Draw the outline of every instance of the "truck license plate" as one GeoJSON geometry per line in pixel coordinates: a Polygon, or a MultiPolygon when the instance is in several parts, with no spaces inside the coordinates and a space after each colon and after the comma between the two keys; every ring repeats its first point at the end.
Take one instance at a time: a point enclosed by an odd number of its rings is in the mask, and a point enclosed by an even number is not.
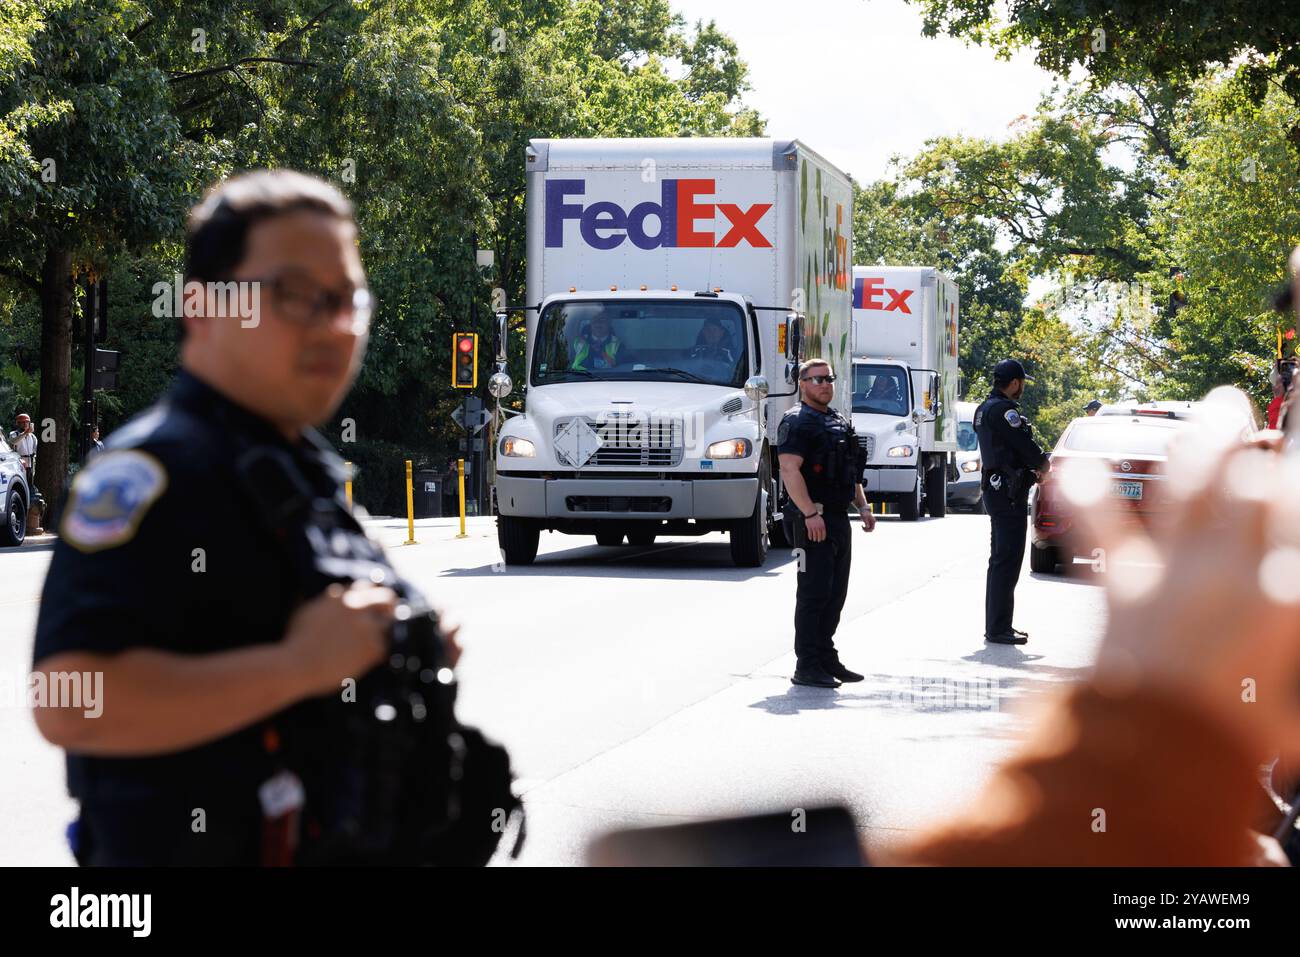
{"type": "Polygon", "coordinates": [[[1115,497],[1134,500],[1141,500],[1143,496],[1143,486],[1141,482],[1119,481],[1113,481],[1111,489],[1111,494],[1115,497]]]}

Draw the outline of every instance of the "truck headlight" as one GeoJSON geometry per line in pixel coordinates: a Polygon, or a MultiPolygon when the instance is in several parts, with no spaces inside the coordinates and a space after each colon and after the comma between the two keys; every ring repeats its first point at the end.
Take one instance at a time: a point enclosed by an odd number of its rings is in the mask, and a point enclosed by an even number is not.
{"type": "Polygon", "coordinates": [[[976,472],[980,470],[981,466],[981,461],[978,459],[972,459],[961,464],[961,471],[968,473],[976,472]]]}
{"type": "Polygon", "coordinates": [[[888,457],[911,457],[914,451],[914,447],[910,445],[900,445],[891,447],[888,452],[888,457]]]}
{"type": "Polygon", "coordinates": [[[739,438],[712,443],[705,451],[704,458],[711,459],[738,459],[747,457],[751,454],[752,444],[748,439],[739,438]]]}
{"type": "Polygon", "coordinates": [[[534,443],[527,439],[508,436],[502,439],[500,449],[502,455],[510,457],[535,457],[536,451],[534,443]]]}

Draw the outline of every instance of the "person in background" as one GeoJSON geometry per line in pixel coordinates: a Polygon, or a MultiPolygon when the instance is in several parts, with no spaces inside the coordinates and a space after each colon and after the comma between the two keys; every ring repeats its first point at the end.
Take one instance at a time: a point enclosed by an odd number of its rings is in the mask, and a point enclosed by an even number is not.
{"type": "Polygon", "coordinates": [[[27,474],[28,486],[34,488],[35,460],[39,443],[35,434],[33,422],[27,413],[19,413],[16,418],[16,429],[8,436],[8,443],[18,454],[27,474]]]}
{"type": "Polygon", "coordinates": [[[104,444],[100,439],[100,428],[96,425],[91,429],[90,443],[87,450],[86,457],[87,463],[96,456],[104,451],[104,444]]]}
{"type": "Polygon", "coordinates": [[[1092,399],[1085,407],[1085,415],[1089,417],[1095,416],[1103,405],[1098,399],[1092,399]]]}

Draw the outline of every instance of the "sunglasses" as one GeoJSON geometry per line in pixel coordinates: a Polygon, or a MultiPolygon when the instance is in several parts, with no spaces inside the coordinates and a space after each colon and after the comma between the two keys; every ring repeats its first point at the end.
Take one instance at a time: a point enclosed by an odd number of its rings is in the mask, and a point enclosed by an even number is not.
{"type": "Polygon", "coordinates": [[[829,374],[825,375],[803,376],[801,381],[810,382],[819,385],[836,382],[836,377],[834,374],[829,374]]]}

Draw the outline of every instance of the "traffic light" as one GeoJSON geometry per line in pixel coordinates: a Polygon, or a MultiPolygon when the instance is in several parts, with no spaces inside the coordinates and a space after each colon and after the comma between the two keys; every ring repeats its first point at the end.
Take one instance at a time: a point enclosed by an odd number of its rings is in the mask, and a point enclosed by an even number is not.
{"type": "Polygon", "coordinates": [[[458,389],[474,389],[477,385],[477,361],[478,335],[474,333],[458,333],[453,333],[453,353],[452,386],[458,389]]]}

